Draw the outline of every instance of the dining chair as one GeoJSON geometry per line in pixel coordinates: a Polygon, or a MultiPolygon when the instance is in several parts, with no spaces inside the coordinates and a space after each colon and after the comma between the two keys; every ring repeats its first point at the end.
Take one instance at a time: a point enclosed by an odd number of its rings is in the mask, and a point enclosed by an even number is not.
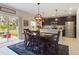
{"type": "Polygon", "coordinates": [[[33,40],[33,44],[32,47],[33,45],[33,50],[36,51],[37,55],[38,54],[42,53],[40,52],[41,50],[41,46],[40,35],[40,31],[32,31],[31,35],[33,36],[31,36],[33,40]]]}
{"type": "Polygon", "coordinates": [[[30,30],[28,29],[24,29],[24,34],[25,38],[24,43],[25,43],[25,47],[29,46],[30,42],[30,37],[29,33],[30,35],[30,30]]]}
{"type": "Polygon", "coordinates": [[[54,52],[55,50],[55,55],[56,53],[57,55],[59,51],[59,47],[58,44],[60,35],[60,31],[59,30],[57,34],[52,34],[51,39],[49,43],[49,52],[51,52],[51,54],[54,53],[54,52]],[[52,50],[53,50],[54,50],[53,52],[52,50]]]}

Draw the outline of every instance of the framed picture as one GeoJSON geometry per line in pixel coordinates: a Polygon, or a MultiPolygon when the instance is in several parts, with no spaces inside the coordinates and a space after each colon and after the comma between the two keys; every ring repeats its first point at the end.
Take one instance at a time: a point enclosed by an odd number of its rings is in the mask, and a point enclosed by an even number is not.
{"type": "Polygon", "coordinates": [[[28,26],[28,20],[24,20],[24,22],[23,20],[24,26],[28,26]]]}

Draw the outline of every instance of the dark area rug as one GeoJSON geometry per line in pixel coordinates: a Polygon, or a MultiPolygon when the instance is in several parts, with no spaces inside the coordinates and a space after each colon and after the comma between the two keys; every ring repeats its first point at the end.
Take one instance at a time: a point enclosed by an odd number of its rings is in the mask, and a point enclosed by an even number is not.
{"type": "MultiPolygon", "coordinates": [[[[42,54],[37,54],[30,50],[26,49],[25,50],[25,46],[24,42],[19,42],[21,43],[18,43],[7,47],[9,48],[15,52],[16,53],[20,55],[40,55],[42,54]]],[[[59,44],[59,50],[58,55],[69,55],[69,47],[65,45],[59,44]]],[[[50,55],[50,54],[46,54],[46,55],[50,55]]],[[[52,55],[56,55],[54,54],[52,54],[52,55]]]]}

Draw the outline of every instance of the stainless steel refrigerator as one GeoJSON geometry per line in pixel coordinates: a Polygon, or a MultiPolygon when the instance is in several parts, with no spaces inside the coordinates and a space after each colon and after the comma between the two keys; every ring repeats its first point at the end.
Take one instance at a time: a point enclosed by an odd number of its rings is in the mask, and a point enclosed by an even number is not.
{"type": "Polygon", "coordinates": [[[75,36],[74,31],[75,22],[73,21],[66,21],[65,24],[65,36],[68,37],[74,37],[75,36]]]}

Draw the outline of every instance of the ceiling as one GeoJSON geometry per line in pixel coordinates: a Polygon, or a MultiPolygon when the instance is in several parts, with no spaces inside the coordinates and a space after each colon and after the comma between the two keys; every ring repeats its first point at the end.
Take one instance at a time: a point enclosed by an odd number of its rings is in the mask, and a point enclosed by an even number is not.
{"type": "MultiPolygon", "coordinates": [[[[44,17],[55,17],[56,15],[56,11],[54,10],[58,9],[57,14],[57,16],[62,16],[75,15],[77,10],[78,7],[79,9],[79,3],[40,3],[40,14],[44,17]]],[[[36,3],[4,3],[4,5],[6,5],[10,7],[12,7],[16,9],[22,10],[22,11],[31,13],[31,14],[35,15],[39,12],[36,11],[38,11],[37,7],[38,7],[36,3]]]]}

